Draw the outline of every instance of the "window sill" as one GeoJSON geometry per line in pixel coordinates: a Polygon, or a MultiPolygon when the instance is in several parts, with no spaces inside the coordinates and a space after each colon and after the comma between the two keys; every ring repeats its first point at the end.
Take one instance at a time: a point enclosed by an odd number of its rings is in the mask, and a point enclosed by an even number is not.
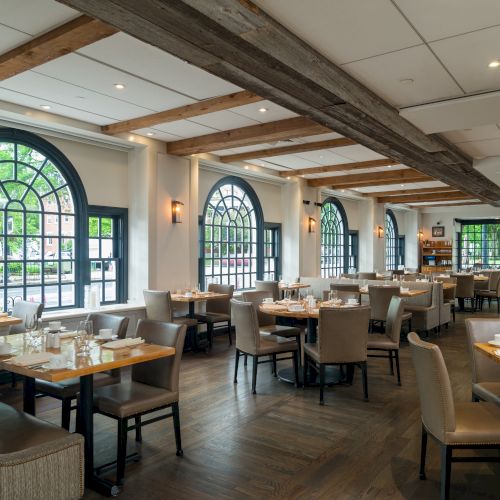
{"type": "Polygon", "coordinates": [[[107,313],[122,313],[128,311],[145,310],[145,305],[141,303],[136,303],[132,304],[126,303],[128,304],[119,304],[105,305],[100,307],[99,310],[93,310],[82,308],[76,308],[53,311],[45,312],[42,315],[42,320],[46,321],[53,320],[62,320],[85,316],[90,313],[96,312],[107,313]]]}

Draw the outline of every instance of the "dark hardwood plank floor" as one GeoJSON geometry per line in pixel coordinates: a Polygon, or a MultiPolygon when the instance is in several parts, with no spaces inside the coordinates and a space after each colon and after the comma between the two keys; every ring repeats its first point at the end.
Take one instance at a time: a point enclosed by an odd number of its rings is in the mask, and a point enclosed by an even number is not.
{"type": "MultiPolygon", "coordinates": [[[[212,354],[188,353],[183,358],[181,374],[181,417],[184,458],[176,457],[171,420],[156,423],[143,429],[142,461],[127,466],[125,486],[120,498],[233,499],[246,498],[349,499],[353,498],[430,499],[439,497],[439,449],[432,440],[428,444],[427,481],[418,480],[420,417],[416,382],[408,345],[404,343],[401,349],[402,387],[396,386],[395,377],[390,376],[387,360],[369,358],[369,402],[363,402],[360,375],[357,371],[353,386],[338,386],[327,390],[325,407],[318,406],[318,392],[315,388],[297,389],[271,376],[270,365],[260,365],[256,396],[250,393],[251,362],[246,370],[240,362],[239,384],[233,385],[234,349],[227,345],[227,336],[217,337],[212,354]]],[[[470,369],[463,320],[471,314],[459,314],[456,323],[430,339],[441,347],[450,374],[456,401],[470,401],[470,369]]],[[[500,499],[500,464],[453,464],[451,499],[500,499]]],[[[116,430],[114,421],[96,415],[96,463],[104,463],[114,459],[116,430]]],[[[39,417],[58,423],[60,417],[59,402],[44,397],[36,403],[39,417]]],[[[3,401],[20,407],[22,396],[20,383],[15,390],[5,385],[0,388],[3,401]]],[[[495,317],[496,305],[488,312],[473,315],[479,317],[495,317]]],[[[133,433],[129,433],[129,452],[136,448],[133,433]]],[[[93,499],[101,498],[97,493],[88,491],[84,498],[93,499]]]]}

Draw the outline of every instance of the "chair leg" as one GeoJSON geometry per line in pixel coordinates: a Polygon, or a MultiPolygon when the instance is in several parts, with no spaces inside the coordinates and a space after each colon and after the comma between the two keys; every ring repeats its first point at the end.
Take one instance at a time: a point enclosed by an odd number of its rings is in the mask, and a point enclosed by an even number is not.
{"type": "Polygon", "coordinates": [[[421,443],[420,466],[420,470],[419,477],[422,481],[426,479],[425,468],[426,457],[427,441],[428,435],[427,437],[427,432],[424,426],[422,424],[421,439],[421,443]]]}
{"type": "Polygon", "coordinates": [[[294,351],[293,356],[293,364],[295,380],[295,387],[299,387],[300,386],[299,379],[299,373],[298,369],[299,361],[299,356],[298,351],[294,351]]]}
{"type": "Polygon", "coordinates": [[[396,369],[398,384],[399,385],[401,386],[400,366],[399,359],[399,351],[395,349],[394,354],[396,365],[396,369]]]}
{"type": "Polygon", "coordinates": [[[302,368],[303,380],[303,388],[305,389],[306,385],[307,387],[308,379],[307,375],[308,365],[307,354],[304,352],[303,364],[302,368]]]}
{"type": "Polygon", "coordinates": [[[449,500],[450,485],[451,471],[451,467],[452,447],[445,445],[441,445],[441,491],[440,500],[449,500]]]}
{"type": "Polygon", "coordinates": [[[228,332],[229,344],[232,345],[232,326],[231,321],[228,321],[228,332]]]}
{"type": "Polygon", "coordinates": [[[172,404],[172,411],[173,417],[174,429],[176,444],[176,456],[183,456],[183,452],[182,448],[181,437],[180,418],[178,401],[172,404]]]}
{"type": "Polygon", "coordinates": [[[364,397],[365,400],[368,401],[368,389],[367,368],[367,363],[363,362],[361,365],[362,376],[362,380],[364,397]]]}
{"type": "Polygon", "coordinates": [[[127,442],[127,425],[128,427],[127,419],[119,419],[118,422],[117,450],[117,474],[116,480],[118,485],[124,484],[123,483],[125,471],[126,458],[127,442]]]}
{"type": "Polygon", "coordinates": [[[16,374],[13,372],[11,372],[11,387],[14,388],[16,387],[16,374]]]}
{"type": "Polygon", "coordinates": [[[141,417],[140,415],[135,417],[135,427],[136,425],[135,434],[135,438],[136,442],[142,442],[142,434],[141,421],[141,417]]]}
{"type": "MultiPolygon", "coordinates": [[[[235,351],[235,364],[234,379],[234,383],[237,383],[237,377],[239,364],[240,352],[237,348],[235,351]]],[[[245,353],[245,355],[245,366],[246,364],[246,359],[247,357],[245,353]]]]}
{"type": "Polygon", "coordinates": [[[453,312],[453,321],[455,324],[456,320],[456,314],[455,307],[453,304],[452,314],[453,312]]]}
{"type": "Polygon", "coordinates": [[[274,377],[277,377],[277,358],[276,354],[273,354],[272,357],[272,371],[274,375],[274,377]]]}
{"type": "Polygon", "coordinates": [[[244,356],[244,366],[246,367],[248,363],[248,357],[246,353],[244,356]]]}
{"type": "Polygon", "coordinates": [[[390,350],[388,360],[389,358],[390,374],[393,375],[394,375],[394,367],[393,358],[393,354],[392,350],[390,350]]]}
{"type": "Polygon", "coordinates": [[[61,417],[61,427],[69,431],[70,427],[71,409],[71,398],[65,398],[62,400],[61,417]]]}
{"type": "Polygon", "coordinates": [[[255,394],[256,394],[256,384],[257,376],[258,360],[258,356],[253,356],[252,383],[252,393],[255,394]]]}
{"type": "Polygon", "coordinates": [[[320,363],[319,368],[320,391],[320,399],[319,403],[320,405],[324,405],[324,395],[325,375],[325,365],[320,363]]]}
{"type": "Polygon", "coordinates": [[[212,349],[213,343],[213,323],[208,322],[207,325],[207,338],[209,346],[209,349],[212,349]]]}

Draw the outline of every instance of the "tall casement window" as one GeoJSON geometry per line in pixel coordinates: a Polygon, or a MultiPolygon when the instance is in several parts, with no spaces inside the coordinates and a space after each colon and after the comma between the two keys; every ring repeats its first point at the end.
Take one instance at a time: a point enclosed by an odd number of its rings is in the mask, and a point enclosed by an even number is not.
{"type": "Polygon", "coordinates": [[[398,268],[399,240],[397,222],[392,210],[387,210],[385,217],[385,257],[386,255],[385,264],[386,270],[395,270],[398,268]]]}
{"type": "Polygon", "coordinates": [[[85,262],[87,251],[82,248],[87,226],[85,192],[77,173],[67,158],[49,143],[33,134],[13,129],[0,129],[0,303],[4,310],[10,310],[16,300],[43,302],[46,309],[82,306],[82,291],[78,285],[84,281],[85,276],[81,262],[85,262]]]}
{"type": "Polygon", "coordinates": [[[262,279],[264,267],[264,228],[262,210],[258,199],[252,187],[242,179],[234,176],[230,176],[222,179],[214,186],[208,195],[203,214],[201,231],[200,284],[203,288],[207,288],[209,283],[233,284],[236,289],[245,289],[253,287],[256,279],[262,279]]]}
{"type": "Polygon", "coordinates": [[[458,265],[459,269],[464,269],[472,267],[479,269],[492,267],[496,268],[500,267],[500,222],[496,220],[462,220],[461,230],[458,234],[458,265]]]}
{"type": "Polygon", "coordinates": [[[263,280],[278,280],[280,275],[281,253],[281,224],[269,223],[265,223],[264,236],[264,269],[263,280]]]}
{"type": "Polygon", "coordinates": [[[342,273],[347,271],[349,264],[349,235],[347,219],[343,206],[337,199],[330,197],[323,202],[321,209],[321,252],[320,257],[321,277],[329,277],[338,276],[342,273]]]}

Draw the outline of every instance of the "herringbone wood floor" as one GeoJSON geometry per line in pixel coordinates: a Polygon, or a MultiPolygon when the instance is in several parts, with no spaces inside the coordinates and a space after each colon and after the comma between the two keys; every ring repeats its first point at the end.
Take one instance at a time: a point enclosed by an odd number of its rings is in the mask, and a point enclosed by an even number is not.
{"type": "MultiPolygon", "coordinates": [[[[233,386],[234,349],[227,346],[227,336],[217,338],[212,354],[189,353],[184,356],[181,374],[181,415],[184,458],[176,458],[171,420],[163,421],[144,428],[141,450],[142,462],[127,465],[125,489],[120,497],[124,499],[292,498],[311,499],[385,498],[430,499],[439,497],[439,449],[433,442],[429,442],[426,482],[418,479],[420,419],[416,382],[408,345],[403,345],[401,350],[402,388],[389,373],[387,360],[369,359],[369,402],[363,402],[359,371],[352,386],[338,386],[327,390],[325,407],[318,406],[318,393],[315,388],[297,389],[270,376],[270,365],[260,365],[256,396],[250,393],[251,365],[246,370],[240,365],[239,383],[233,386]]],[[[471,377],[464,328],[465,314],[458,314],[456,324],[430,340],[441,346],[448,367],[456,400],[469,401],[471,377]]],[[[455,499],[500,498],[500,464],[453,464],[451,497],[455,499]]],[[[116,430],[114,421],[96,415],[96,462],[103,463],[114,459],[116,430]]],[[[38,401],[38,416],[57,423],[60,415],[57,401],[44,398],[38,401]]],[[[2,388],[4,402],[21,404],[21,384],[16,389],[2,388]]],[[[87,492],[85,499],[101,498],[95,492],[87,492]]],[[[137,445],[129,433],[129,452],[137,445]]],[[[476,316],[497,316],[492,313],[483,313],[476,316]]]]}

